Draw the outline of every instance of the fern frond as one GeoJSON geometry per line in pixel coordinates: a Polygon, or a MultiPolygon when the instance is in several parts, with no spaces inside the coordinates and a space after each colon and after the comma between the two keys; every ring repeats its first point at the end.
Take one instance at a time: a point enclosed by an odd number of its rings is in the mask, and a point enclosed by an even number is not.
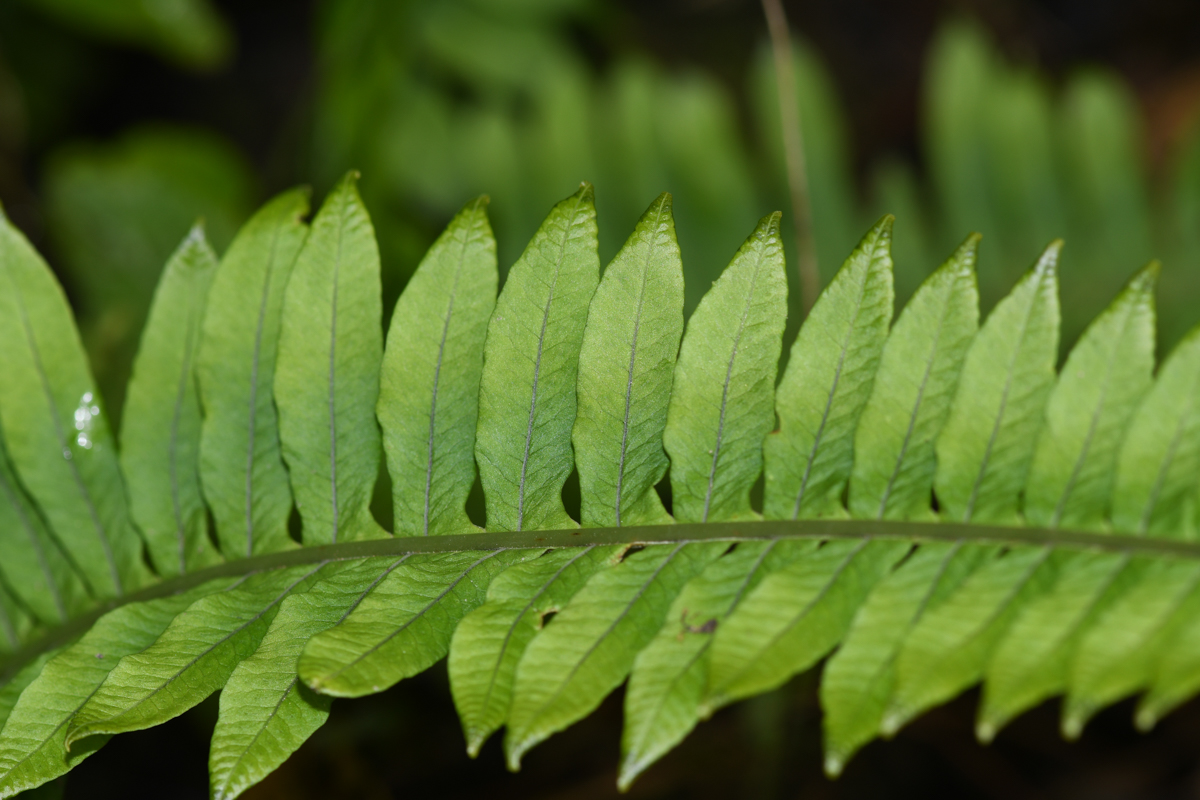
{"type": "Polygon", "coordinates": [[[1200,331],[1185,339],[1154,377],[1154,263],[1137,273],[1056,370],[1059,324],[1056,241],[980,326],[973,234],[929,277],[894,323],[889,216],[869,230],[805,320],[776,387],[788,299],[778,214],[764,217],[684,327],[684,273],[668,194],[655,199],[601,279],[592,188],[586,184],[552,210],[500,291],[485,197],[468,203],[429,252],[396,306],[383,347],[377,247],[351,174],[333,190],[309,226],[304,192],[282,194],[250,220],[218,264],[196,227],[167,265],[142,342],[118,455],[63,295],[44,262],[5,218],[0,223],[0,621],[0,796],[10,796],[64,774],[115,734],[155,726],[222,692],[210,758],[213,798],[234,798],[284,762],[327,718],[332,698],[372,695],[447,658],[451,688],[472,757],[501,726],[511,769],[531,747],[587,715],[628,678],[619,783],[623,789],[720,706],[773,688],[824,659],[826,770],[836,776],[860,746],[982,680],[978,736],[985,741],[1017,714],[1049,696],[1065,695],[1063,733],[1076,737],[1091,714],[1122,697],[1144,691],[1136,722],[1144,728],[1200,690],[1200,544],[1195,543],[1200,487],[1200,331]],[[385,533],[368,511],[379,463],[387,457],[397,535],[385,533]],[[480,531],[466,511],[478,464],[488,525],[480,531]],[[572,469],[580,476],[582,520],[569,517],[561,493],[572,469]],[[287,525],[294,504],[301,521],[298,546],[287,525]],[[670,513],[655,486],[670,477],[670,513]],[[761,510],[751,501],[757,480],[765,486],[761,510]]]}

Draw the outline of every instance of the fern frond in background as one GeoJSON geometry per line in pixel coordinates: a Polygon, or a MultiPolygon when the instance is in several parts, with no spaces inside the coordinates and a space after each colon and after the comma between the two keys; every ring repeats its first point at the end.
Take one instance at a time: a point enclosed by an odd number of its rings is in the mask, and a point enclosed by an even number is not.
{"type": "MultiPolygon", "coordinates": [[[[670,185],[679,215],[679,241],[690,268],[684,308],[689,314],[724,266],[724,255],[769,209],[789,206],[771,60],[764,46],[720,78],[701,66],[667,66],[638,49],[619,48],[598,67],[578,50],[576,30],[604,39],[606,4],[443,2],[377,3],[360,0],[324,0],[313,17],[313,99],[277,115],[294,121],[270,145],[264,168],[209,130],[141,124],[108,142],[67,145],[53,152],[44,169],[45,237],[58,255],[69,291],[78,294],[84,339],[116,419],[155,274],[197,215],[206,217],[215,247],[223,250],[260,188],[310,180],[327,190],[349,168],[361,169],[380,244],[385,317],[423,254],[465,197],[490,193],[502,278],[540,222],[540,213],[587,176],[600,186],[600,257],[612,259],[651,195],[670,185]]],[[[1128,80],[1097,66],[1053,78],[1005,55],[978,26],[952,21],[933,37],[926,55],[912,152],[886,154],[858,165],[846,107],[815,47],[797,41],[795,70],[813,212],[815,244],[824,284],[867,226],[885,212],[895,213],[896,295],[903,303],[965,231],[978,230],[986,239],[978,263],[982,307],[992,307],[1025,270],[1028,254],[1058,235],[1070,242],[1060,266],[1073,294],[1063,310],[1063,341],[1071,344],[1123,283],[1130,263],[1164,260],[1160,345],[1170,348],[1196,320],[1186,300],[1199,292],[1200,129],[1182,129],[1152,169],[1146,152],[1161,145],[1147,133],[1128,80]]],[[[797,289],[792,287],[789,337],[801,320],[797,289]]],[[[34,5],[66,7],[77,3],[25,0],[34,5]]]]}
{"type": "Polygon", "coordinates": [[[471,756],[501,727],[510,769],[534,746],[585,717],[627,679],[619,784],[626,788],[716,709],[775,688],[828,656],[821,685],[828,773],[835,776],[861,746],[982,681],[981,740],[1044,698],[1064,693],[1063,733],[1073,738],[1100,708],[1141,693],[1136,722],[1144,729],[1200,690],[1200,545],[1200,332],[1183,338],[1155,375],[1157,261],[1136,272],[1056,368],[1060,326],[1057,240],[981,322],[974,233],[920,284],[893,324],[892,216],[880,218],[851,252],[801,327],[777,386],[789,302],[780,214],[764,216],[683,325],[686,292],[670,194],[656,198],[601,277],[596,203],[589,183],[553,207],[498,291],[497,249],[481,197],[463,208],[428,252],[394,308],[385,346],[378,248],[352,172],[332,189],[309,224],[304,192],[285,192],[253,215],[218,262],[198,226],[184,239],[164,270],[135,365],[118,449],[64,296],[41,257],[7,219],[0,217],[0,468],[4,558],[0,566],[0,795],[8,797],[63,775],[117,734],[158,726],[221,692],[210,756],[211,796],[235,798],[283,763],[328,717],[331,698],[371,696],[448,658],[449,683],[471,756]],[[396,536],[384,530],[369,509],[385,453],[396,536]],[[570,473],[577,471],[583,519],[572,519],[562,499],[570,473]],[[487,519],[466,513],[477,464],[487,519]]]}

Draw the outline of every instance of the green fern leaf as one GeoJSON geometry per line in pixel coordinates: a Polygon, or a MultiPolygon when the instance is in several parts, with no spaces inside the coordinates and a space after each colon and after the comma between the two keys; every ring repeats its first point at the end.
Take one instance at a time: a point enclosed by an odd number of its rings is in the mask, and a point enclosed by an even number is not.
{"type": "MultiPolygon", "coordinates": [[[[1200,386],[1200,331],[1195,331],[1177,346],[1165,363],[1153,387],[1133,417],[1118,459],[1112,504],[1113,526],[1117,531],[1177,538],[1188,529],[1187,511],[1195,493],[1195,476],[1200,469],[1200,386]]],[[[1140,580],[1113,604],[1082,637],[1072,664],[1064,713],[1076,730],[1097,710],[1147,685],[1166,621],[1200,581],[1200,571],[1193,563],[1133,562],[1129,568],[1145,571],[1140,580]]]]}
{"type": "Polygon", "coordinates": [[[750,503],[750,491],[762,469],[761,439],[773,428],[773,404],[776,370],[786,316],[786,284],[783,249],[779,231],[780,215],[776,213],[762,219],[720,278],[705,295],[688,324],[676,367],[663,442],[672,464],[671,479],[674,518],[684,522],[756,518],[750,503]]]}
{"type": "Polygon", "coordinates": [[[324,564],[300,566],[253,576],[222,591],[198,599],[178,615],[150,647],[124,656],[74,715],[67,728],[66,745],[69,750],[73,743],[97,734],[111,734],[144,729],[169,720],[203,700],[223,686],[238,663],[256,650],[280,604],[290,593],[315,580],[324,564]]]}
{"type": "MultiPolygon", "coordinates": [[[[769,400],[779,348],[754,347],[780,340],[786,308],[777,215],[764,219],[696,310],[684,338],[674,380],[681,402],[668,407],[665,423],[650,421],[641,437],[663,437],[675,463],[685,465],[697,440],[694,429],[709,433],[696,401],[709,403],[704,412],[717,412],[716,439],[702,457],[690,459],[704,470],[703,520],[731,515],[726,509],[749,505],[747,476],[756,476],[761,467],[758,445],[767,428],[758,417],[737,417],[743,406],[769,400]],[[728,323],[731,310],[740,324],[733,330],[728,323]],[[713,351],[721,354],[720,362],[710,358],[713,351]],[[752,358],[757,351],[771,360],[752,358]],[[698,363],[698,352],[710,361],[698,363]]],[[[684,545],[649,547],[593,577],[527,649],[517,668],[505,745],[510,768],[518,768],[523,752],[592,711],[627,675],[639,650],[655,635],[682,586],[727,548],[723,545],[684,545]]],[[[631,394],[628,376],[623,387],[618,375],[608,386],[608,407],[631,394]]],[[[624,427],[608,429],[606,450],[627,442],[624,427]]],[[[643,491],[653,493],[651,480],[643,480],[643,491]]],[[[693,513],[699,512],[697,495],[692,494],[693,513]]],[[[666,343],[667,364],[674,347],[666,343]]],[[[652,205],[648,215],[662,213],[652,205]]],[[[686,501],[676,494],[677,507],[686,501]]],[[[623,264],[613,276],[621,278],[623,264]]]]}
{"type": "Polygon", "coordinates": [[[476,472],[473,457],[485,334],[495,304],[497,281],[495,242],[485,213],[487,197],[480,197],[461,210],[422,261],[398,301],[393,314],[383,363],[378,412],[392,480],[395,528],[398,536],[470,532],[476,530],[466,515],[464,505],[476,472]]]}
{"type": "Polygon", "coordinates": [[[1036,264],[991,314],[968,352],[950,414],[936,445],[938,466],[934,489],[944,518],[955,521],[1011,524],[1018,521],[1019,495],[1026,478],[1046,401],[1054,383],[1059,321],[1056,269],[1061,242],[1051,243],[1036,264]]]}
{"type": "Polygon", "coordinates": [[[668,194],[657,198],[600,280],[591,186],[554,208],[496,298],[495,248],[481,198],[464,207],[426,257],[398,303],[383,352],[378,251],[351,174],[331,194],[308,231],[304,193],[280,195],[246,225],[220,264],[193,231],[166,268],[138,359],[120,455],[107,431],[91,382],[67,307],[44,263],[5,219],[0,234],[0,447],[0,797],[38,786],[63,774],[115,734],[163,723],[222,689],[210,763],[213,797],[235,798],[284,762],[328,717],[332,697],[374,694],[448,656],[451,687],[471,756],[502,725],[510,768],[533,746],[588,714],[628,676],[619,784],[623,789],[721,705],[774,688],[837,648],[822,682],[828,773],[837,774],[860,746],[982,679],[981,738],[1038,700],[1065,692],[1063,732],[1074,736],[1099,708],[1143,690],[1137,721],[1144,728],[1200,690],[1200,491],[1200,330],[1184,341],[1153,380],[1155,264],[1144,269],[1085,333],[1057,377],[1057,241],[978,330],[974,235],[924,283],[888,334],[892,302],[889,216],[869,230],[803,324],[778,393],[774,389],[787,305],[778,214],[763,219],[683,328],[682,268],[668,194]],[[367,510],[385,449],[398,537],[386,536],[367,510]],[[478,460],[489,529],[479,532],[465,512],[478,460]],[[561,492],[571,469],[579,470],[583,527],[567,515],[561,492]],[[124,499],[126,485],[159,579],[152,582],[124,499]],[[304,525],[301,547],[287,533],[294,496],[304,525]],[[213,513],[222,560],[207,547],[206,507],[213,513]],[[654,489],[669,468],[673,516],[654,489]],[[764,520],[750,500],[757,480],[765,480],[764,520]]]}
{"type": "Polygon", "coordinates": [[[115,445],[66,299],[48,267],[24,237],[0,213],[0,375],[0,418],[9,454],[23,486],[37,502],[95,595],[116,598],[149,582],[150,576],[141,559],[141,540],[132,526],[115,445]]]}
{"type": "Polygon", "coordinates": [[[475,450],[487,504],[489,530],[520,530],[574,526],[561,501],[561,489],[572,469],[570,433],[575,418],[577,367],[588,305],[600,280],[596,221],[592,186],[586,183],[551,212],[509,274],[488,327],[480,395],[480,413],[475,450]]]}
{"type": "MultiPolygon", "coordinates": [[[[938,463],[934,489],[944,517],[951,520],[1013,522],[1019,520],[1019,496],[1033,453],[1033,443],[1054,378],[1058,330],[1056,266],[1061,243],[1055,242],[989,317],[969,349],[948,418],[935,447],[938,463]]],[[[979,678],[990,654],[1026,594],[1048,577],[1045,552],[1014,552],[997,561],[986,561],[937,607],[918,604],[921,613],[912,626],[896,660],[896,681],[881,723],[881,731],[890,734],[922,710],[950,698],[979,678]]],[[[931,583],[923,591],[931,597],[938,587],[931,583]]]]}
{"type": "Polygon", "coordinates": [[[672,546],[655,546],[626,557],[618,566],[595,574],[543,631],[529,644],[517,668],[504,746],[510,769],[518,769],[522,755],[536,744],[592,712],[626,677],[636,656],[661,627],[671,602],[686,583],[728,547],[723,543],[692,545],[682,543],[672,546]]]}
{"type": "Polygon", "coordinates": [[[795,542],[740,542],[728,556],[712,561],[698,577],[688,583],[674,602],[655,638],[639,653],[632,668],[625,703],[625,724],[622,736],[619,788],[626,790],[640,774],[682,740],[699,722],[708,682],[709,654],[715,631],[743,597],[759,583],[764,575],[782,568],[811,548],[794,547],[795,542]]]}
{"type": "MultiPolygon", "coordinates": [[[[581,484],[583,524],[651,524],[671,521],[652,487],[665,473],[667,464],[662,442],[675,358],[683,328],[683,284],[681,259],[675,238],[669,195],[663,193],[646,211],[627,243],[610,264],[591,301],[579,357],[578,408],[573,437],[581,484]]],[[[615,548],[597,548],[581,554],[550,554],[510,571],[489,591],[488,603],[464,620],[452,643],[450,659],[451,682],[472,755],[509,714],[518,663],[547,613],[560,611],[593,573],[611,565],[615,548]]],[[[588,651],[586,632],[574,638],[588,651]]],[[[618,614],[629,613],[618,600],[612,604],[618,614]]]]}
{"type": "Polygon", "coordinates": [[[67,750],[66,741],[68,727],[73,717],[104,682],[108,675],[125,656],[140,652],[154,643],[175,617],[201,596],[220,587],[207,585],[190,591],[149,602],[126,605],[104,616],[77,642],[52,658],[52,653],[45,654],[49,663],[43,668],[37,661],[38,668],[8,715],[0,739],[0,793],[7,796],[32,788],[65,773],[102,746],[108,737],[94,737],[67,750]]]}
{"type": "MultiPolygon", "coordinates": [[[[923,284],[906,307],[885,344],[874,386],[858,429],[850,491],[850,510],[856,517],[932,518],[929,500],[936,468],[934,443],[948,411],[967,350],[978,328],[978,298],[974,270],[978,235],[973,235],[923,284]]],[[[857,615],[843,643],[827,665],[821,685],[821,699],[825,714],[826,770],[835,775],[858,747],[876,736],[895,677],[895,659],[905,635],[926,608],[936,604],[978,564],[985,550],[951,545],[927,545],[874,590],[857,615]]]]}
{"type": "Polygon", "coordinates": [[[463,726],[469,754],[476,757],[483,744],[508,718],[517,666],[529,643],[539,632],[549,616],[561,610],[593,574],[614,564],[625,548],[591,546],[581,550],[567,549],[554,551],[506,570],[489,585],[485,604],[464,617],[456,630],[450,647],[448,667],[453,695],[463,726]]]}
{"type": "Polygon", "coordinates": [[[849,503],[851,515],[860,518],[931,519],[929,499],[936,467],[934,443],[948,413],[966,353],[978,330],[978,293],[975,274],[976,251],[980,236],[972,235],[916,292],[884,344],[870,396],[859,419],[854,446],[854,464],[850,482],[849,503]]]}
{"type": "Polygon", "coordinates": [[[668,462],[662,443],[676,357],[683,332],[684,281],[682,261],[675,235],[670,194],[663,193],[646,211],[629,240],[608,266],[589,307],[579,359],[578,392],[579,411],[574,424],[573,442],[580,478],[583,525],[616,525],[659,524],[672,521],[653,488],[666,474],[668,462]]]}
{"type": "Polygon", "coordinates": [[[209,543],[207,517],[198,469],[202,418],[194,365],[209,287],[218,260],[204,237],[203,228],[196,225],[169,260],[157,288],[128,390],[121,441],[121,466],[127,479],[132,513],[143,534],[157,573],[168,577],[216,563],[221,559],[209,543]]]}
{"type": "Polygon", "coordinates": [[[415,557],[400,565],[376,585],[371,592],[340,624],[309,639],[299,660],[298,673],[311,689],[337,697],[357,697],[384,690],[402,679],[420,673],[446,655],[454,628],[460,619],[485,601],[487,585],[505,568],[527,556],[528,552],[495,550],[488,552],[458,552],[415,557]]]}
{"type": "Polygon", "coordinates": [[[343,620],[384,577],[403,561],[391,558],[385,566],[379,559],[366,559],[339,570],[326,569],[328,577],[302,592],[294,593],[283,601],[258,649],[236,666],[220,693],[220,710],[209,756],[212,796],[218,800],[230,800],[265,777],[284,762],[327,718],[332,698],[312,692],[299,681],[295,666],[307,640],[343,620]]]}
{"type": "Polygon", "coordinates": [[[285,292],[274,387],[283,452],[303,526],[303,541],[309,545],[383,535],[368,511],[381,453],[379,428],[374,416],[379,390],[383,349],[379,256],[371,223],[355,188],[356,174],[350,173],[331,192],[313,222],[311,231],[297,258],[285,292]]]}
{"type": "Polygon", "coordinates": [[[16,599],[7,597],[10,590],[25,607],[49,624],[64,623],[72,613],[76,613],[91,605],[88,587],[78,569],[71,561],[67,550],[53,533],[19,483],[3,441],[0,441],[0,544],[4,557],[0,572],[3,577],[5,601],[0,607],[4,612],[5,650],[12,651],[20,644],[21,634],[14,620],[16,599]]]}
{"type": "MultiPolygon", "coordinates": [[[[1155,262],[1139,273],[1085,333],[1071,353],[1051,397],[1024,495],[1026,519],[1053,529],[1065,523],[1074,528],[1102,526],[1109,502],[1118,449],[1130,417],[1152,382],[1154,342],[1153,289],[1159,266],[1155,262]]],[[[1070,655],[1082,629],[1137,576],[1128,572],[1130,556],[1110,554],[1073,554],[1060,556],[1061,583],[1024,609],[988,664],[979,724],[985,740],[1013,715],[1064,689],[1070,655]]]]}
{"type": "Polygon", "coordinates": [[[274,383],[284,292],[296,258],[309,230],[300,218],[308,212],[308,193],[294,189],[271,200],[244,225],[224,256],[212,280],[196,366],[204,413],[201,441],[201,474],[204,497],[213,515],[221,551],[228,560],[284,549],[292,544],[286,527],[292,504],[292,494],[282,457],[274,392],[274,383]]]}
{"type": "MultiPolygon", "coordinates": [[[[769,518],[785,519],[824,514],[837,507],[853,465],[853,432],[871,389],[891,314],[892,286],[890,248],[892,217],[885,217],[869,231],[838,273],[803,325],[775,400],[781,428],[767,437],[764,447],[767,457],[765,512],[769,518]]],[[[792,675],[815,662],[837,643],[862,597],[907,548],[893,543],[862,542],[835,542],[763,579],[718,628],[713,643],[707,696],[701,712],[706,715],[726,703],[778,686],[792,675]]]]}
{"type": "Polygon", "coordinates": [[[793,346],[791,358],[775,396],[780,429],[767,438],[764,448],[767,462],[764,513],[769,519],[792,519],[843,514],[840,497],[852,470],[855,428],[869,396],[892,314],[893,294],[890,246],[893,217],[885,216],[864,237],[813,308],[793,346]]]}

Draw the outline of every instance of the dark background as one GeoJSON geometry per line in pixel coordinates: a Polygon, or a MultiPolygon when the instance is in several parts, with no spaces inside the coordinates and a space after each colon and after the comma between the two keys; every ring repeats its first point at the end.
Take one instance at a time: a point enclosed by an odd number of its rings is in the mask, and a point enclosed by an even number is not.
{"type": "MultiPolygon", "coordinates": [[[[749,0],[430,2],[216,2],[209,22],[165,31],[133,16],[82,11],[66,0],[0,0],[0,202],[50,260],[70,295],[111,414],[119,419],[124,383],[157,272],[194,217],[203,216],[219,250],[255,205],[287,186],[310,182],[318,198],[346,168],[359,167],[384,254],[385,306],[390,307],[423,251],[454,211],[478,192],[489,192],[505,270],[550,204],[584,178],[596,183],[605,257],[610,257],[642,209],[662,188],[674,191],[692,306],[759,216],[787,203],[771,91],[763,91],[765,26],[760,5],[749,0]]],[[[897,212],[897,288],[901,301],[972,227],[986,234],[980,272],[986,311],[1054,234],[1069,239],[1064,270],[1065,346],[1147,257],[1165,259],[1161,345],[1165,349],[1200,318],[1200,4],[1186,0],[1007,2],[819,0],[784,4],[801,43],[800,98],[823,279],[879,212],[897,212]],[[954,87],[982,63],[989,81],[954,87]]],[[[1129,702],[1101,714],[1073,745],[1058,738],[1056,702],[1026,714],[985,748],[973,741],[974,693],[928,714],[888,742],[867,746],[835,783],[822,777],[816,675],[803,675],[779,691],[720,712],[634,785],[633,797],[860,797],[1103,798],[1200,796],[1200,710],[1193,702],[1146,736],[1133,732],[1129,702]]],[[[248,798],[615,797],[621,692],[591,717],[533,751],[519,775],[505,772],[497,740],[468,760],[441,665],[374,698],[336,703],[329,724],[248,798]]],[[[117,738],[68,776],[66,797],[203,797],[215,700],[163,727],[117,738]]]]}

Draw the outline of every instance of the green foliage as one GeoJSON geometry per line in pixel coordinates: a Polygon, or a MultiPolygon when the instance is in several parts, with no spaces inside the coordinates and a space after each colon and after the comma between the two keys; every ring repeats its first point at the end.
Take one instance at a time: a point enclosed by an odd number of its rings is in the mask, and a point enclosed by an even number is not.
{"type": "Polygon", "coordinates": [[[37,8],[81,30],[100,37],[144,47],[191,68],[212,68],[221,64],[229,54],[231,36],[223,20],[207,0],[107,0],[101,3],[90,0],[25,0],[26,4],[37,8]]]}
{"type": "Polygon", "coordinates": [[[838,774],[860,746],[982,680],[978,735],[984,740],[1033,703],[1065,693],[1063,732],[1074,737],[1098,709],[1142,691],[1137,720],[1144,728],[1200,690],[1200,550],[1193,540],[1200,492],[1200,332],[1187,336],[1154,377],[1156,262],[1139,271],[1083,335],[1058,373],[1057,241],[980,326],[974,234],[923,282],[894,324],[890,215],[868,230],[803,323],[776,389],[788,307],[779,214],[764,217],[684,324],[685,293],[670,194],[657,197],[600,279],[596,214],[589,184],[555,206],[497,294],[496,248],[482,197],[466,205],[429,252],[392,313],[385,352],[378,248],[352,173],[331,192],[309,226],[304,192],[283,193],[250,219],[219,262],[196,227],[163,270],[134,371],[120,453],[109,434],[66,302],[44,262],[7,220],[0,218],[0,445],[0,795],[9,796],[61,776],[115,734],[155,726],[222,692],[210,759],[213,798],[235,798],[285,761],[327,718],[332,698],[372,695],[445,659],[471,756],[501,727],[510,768],[532,747],[587,715],[628,678],[619,783],[624,789],[720,706],[773,689],[829,656],[821,685],[829,774],[838,774]],[[383,531],[368,510],[385,454],[398,536],[383,531]],[[579,472],[582,526],[567,513],[562,490],[572,468],[579,472]],[[486,506],[485,531],[466,512],[477,463],[486,506]],[[288,534],[293,505],[300,515],[300,546],[288,534]]]}

